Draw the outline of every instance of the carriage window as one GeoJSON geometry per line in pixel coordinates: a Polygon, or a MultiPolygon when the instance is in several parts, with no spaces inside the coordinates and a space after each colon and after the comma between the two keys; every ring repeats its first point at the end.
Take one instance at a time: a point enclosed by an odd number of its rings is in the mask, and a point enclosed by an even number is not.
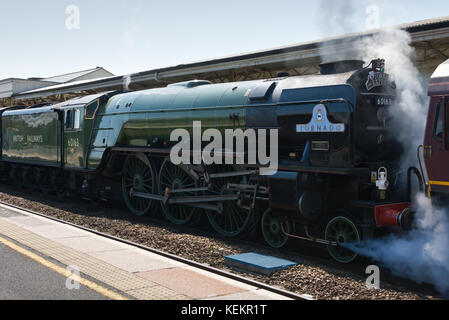
{"type": "Polygon", "coordinates": [[[81,110],[80,109],[76,109],[74,115],[74,129],[80,129],[81,114],[81,110]]]}
{"type": "Polygon", "coordinates": [[[66,111],[65,128],[68,129],[72,129],[73,127],[73,110],[68,110],[66,111]]]}
{"type": "Polygon", "coordinates": [[[449,97],[446,97],[445,100],[445,126],[444,124],[445,130],[445,149],[448,150],[449,150],[449,97]]]}
{"type": "Polygon", "coordinates": [[[436,115],[435,120],[435,126],[433,131],[433,135],[437,141],[443,141],[443,104],[441,100],[438,102],[436,115]]]}

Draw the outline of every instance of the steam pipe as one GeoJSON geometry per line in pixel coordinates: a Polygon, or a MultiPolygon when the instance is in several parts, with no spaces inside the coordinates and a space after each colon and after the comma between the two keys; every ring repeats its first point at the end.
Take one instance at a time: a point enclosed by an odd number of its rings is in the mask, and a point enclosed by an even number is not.
{"type": "Polygon", "coordinates": [[[411,188],[411,184],[412,172],[416,175],[419,181],[419,186],[420,192],[423,192],[424,191],[424,187],[423,180],[422,176],[418,169],[414,167],[410,167],[408,170],[407,175],[407,191],[408,201],[411,202],[412,200],[411,188]]]}
{"type": "Polygon", "coordinates": [[[417,149],[417,157],[420,169],[420,170],[422,177],[424,177],[424,173],[422,164],[420,154],[420,150],[423,149],[424,146],[423,145],[419,145],[417,149]]]}
{"type": "MultiPolygon", "coordinates": [[[[430,199],[430,185],[425,181],[426,177],[424,174],[423,166],[422,163],[420,154],[420,150],[424,148],[424,145],[419,145],[417,149],[417,155],[419,166],[421,171],[422,180],[424,184],[427,188],[426,193],[428,193],[427,197],[428,196],[430,199]]],[[[428,173],[427,176],[428,178],[428,173]]]]}

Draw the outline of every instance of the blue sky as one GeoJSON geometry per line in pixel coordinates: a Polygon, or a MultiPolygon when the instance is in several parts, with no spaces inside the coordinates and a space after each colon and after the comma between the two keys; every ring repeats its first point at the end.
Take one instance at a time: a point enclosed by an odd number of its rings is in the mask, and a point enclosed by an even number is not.
{"type": "Polygon", "coordinates": [[[366,30],[367,7],[374,4],[379,8],[379,22],[381,27],[449,15],[449,2],[445,0],[323,0],[319,1],[289,0],[194,0],[184,1],[166,0],[162,1],[144,0],[0,0],[0,29],[2,34],[1,49],[0,79],[11,77],[44,77],[101,66],[118,75],[227,55],[302,42],[346,33],[366,30]],[[66,8],[70,5],[77,5],[80,13],[80,28],[76,30],[66,29],[66,8]]]}

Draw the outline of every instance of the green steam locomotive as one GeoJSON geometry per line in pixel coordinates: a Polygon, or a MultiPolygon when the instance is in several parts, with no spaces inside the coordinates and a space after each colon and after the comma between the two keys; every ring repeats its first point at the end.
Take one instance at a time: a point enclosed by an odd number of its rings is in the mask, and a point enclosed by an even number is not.
{"type": "Polygon", "coordinates": [[[135,215],[151,214],[161,209],[168,220],[179,225],[191,223],[203,215],[207,216],[212,227],[221,235],[235,237],[251,228],[258,227],[267,243],[276,248],[284,246],[290,236],[327,245],[331,256],[344,264],[353,261],[357,255],[340,245],[375,236],[378,229],[406,227],[410,218],[408,193],[396,182],[403,178],[399,164],[401,148],[389,131],[389,111],[395,98],[395,84],[384,71],[384,60],[373,60],[369,66],[363,67],[363,61],[343,61],[321,65],[321,74],[295,77],[284,75],[274,79],[218,84],[197,80],[174,84],[167,87],[134,92],[110,92],[82,97],[53,105],[1,109],[1,171],[7,180],[62,193],[76,193],[91,198],[122,198],[128,209],[135,215]],[[235,146],[216,141],[209,155],[217,161],[208,164],[203,155],[195,156],[196,147],[203,151],[211,139],[204,139],[211,130],[224,135],[231,129],[233,139],[243,141],[243,150],[238,151],[235,146]],[[269,175],[261,174],[267,163],[246,161],[252,157],[249,151],[255,141],[250,141],[248,132],[253,132],[259,147],[267,147],[276,162],[276,170],[269,175]],[[199,142],[192,138],[183,141],[183,148],[175,132],[180,130],[191,137],[200,134],[199,142]],[[184,162],[176,163],[173,159],[181,150],[188,151],[184,162]],[[260,143],[262,131],[277,133],[260,143]],[[195,126],[199,121],[202,125],[198,132],[195,126]]]}

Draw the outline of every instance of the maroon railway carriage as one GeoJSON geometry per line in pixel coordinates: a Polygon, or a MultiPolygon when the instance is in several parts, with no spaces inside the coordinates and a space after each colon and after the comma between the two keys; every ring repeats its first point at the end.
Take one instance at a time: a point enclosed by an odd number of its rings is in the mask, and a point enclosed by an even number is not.
{"type": "Polygon", "coordinates": [[[430,97],[430,102],[423,149],[423,156],[427,173],[428,181],[428,196],[437,202],[443,202],[447,203],[449,198],[449,126],[449,60],[439,66],[431,77],[428,93],[430,97]]]}

